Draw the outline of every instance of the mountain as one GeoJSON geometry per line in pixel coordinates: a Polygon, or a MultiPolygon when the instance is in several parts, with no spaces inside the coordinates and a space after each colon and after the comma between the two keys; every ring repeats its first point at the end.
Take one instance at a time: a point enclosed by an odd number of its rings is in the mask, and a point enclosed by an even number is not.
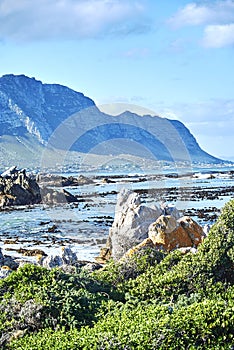
{"type": "Polygon", "coordinates": [[[0,147],[2,154],[6,153],[6,158],[10,150],[12,154],[24,155],[23,149],[26,148],[30,158],[30,152],[37,154],[43,149],[71,151],[94,154],[111,155],[130,154],[144,158],[169,161],[188,161],[204,163],[218,163],[223,161],[210,155],[201,149],[196,140],[184,124],[178,121],[149,115],[141,116],[127,111],[117,116],[111,116],[100,111],[96,106],[93,100],[65,86],[57,84],[44,84],[34,78],[30,78],[24,75],[14,75],[10,74],[0,77],[0,147]],[[7,142],[8,147],[4,147],[7,142]]]}
{"type": "Polygon", "coordinates": [[[2,134],[22,136],[28,133],[34,135],[41,143],[45,143],[56,127],[72,114],[77,112],[85,108],[90,107],[95,105],[93,101],[82,94],[66,87],[56,84],[44,84],[34,78],[30,78],[23,75],[15,76],[16,75],[5,75],[0,78],[0,113],[1,119],[0,123],[1,127],[0,132],[2,134]]]}

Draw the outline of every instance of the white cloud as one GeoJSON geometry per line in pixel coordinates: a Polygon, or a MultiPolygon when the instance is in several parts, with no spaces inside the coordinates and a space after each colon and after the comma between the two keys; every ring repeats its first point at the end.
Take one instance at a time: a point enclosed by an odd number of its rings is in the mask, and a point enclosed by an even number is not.
{"type": "Polygon", "coordinates": [[[55,38],[60,38],[71,39],[97,37],[106,34],[124,34],[144,32],[149,29],[145,20],[145,0],[127,0],[123,1],[119,0],[39,0],[35,2],[30,0],[0,0],[0,39],[21,41],[28,40],[55,38]]]}
{"type": "Polygon", "coordinates": [[[187,26],[192,26],[212,24],[227,24],[234,21],[234,0],[226,0],[224,1],[213,1],[206,3],[208,4],[201,5],[194,2],[187,4],[184,8],[180,9],[177,13],[168,20],[168,22],[172,27],[177,28],[187,26]]]}
{"type": "Polygon", "coordinates": [[[207,48],[220,48],[233,45],[234,43],[234,0],[219,0],[217,1],[209,1],[204,4],[193,2],[188,4],[177,12],[177,13],[168,20],[168,23],[175,29],[186,26],[203,26],[203,37],[201,41],[202,45],[207,48]]]}
{"type": "Polygon", "coordinates": [[[205,28],[204,34],[203,41],[202,40],[204,46],[210,48],[219,48],[227,46],[231,46],[234,45],[234,23],[230,24],[224,25],[210,25],[205,28]]]}

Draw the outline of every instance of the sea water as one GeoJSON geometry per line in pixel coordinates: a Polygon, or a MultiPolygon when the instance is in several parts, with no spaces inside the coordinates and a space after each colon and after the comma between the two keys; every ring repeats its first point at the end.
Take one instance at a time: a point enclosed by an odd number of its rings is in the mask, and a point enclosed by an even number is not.
{"type": "MultiPolygon", "coordinates": [[[[52,206],[44,205],[38,205],[26,207],[17,207],[10,211],[4,211],[0,212],[1,223],[0,228],[0,246],[5,254],[21,257],[23,256],[16,251],[20,248],[33,249],[41,249],[48,254],[56,254],[63,245],[70,245],[73,250],[77,252],[79,259],[92,261],[99,253],[100,249],[104,244],[114,217],[117,194],[122,188],[143,192],[143,198],[147,205],[155,204],[159,206],[162,202],[168,201],[170,189],[177,189],[178,196],[174,196],[173,203],[181,212],[192,209],[199,209],[211,207],[222,208],[227,201],[234,197],[232,190],[219,196],[214,199],[194,200],[193,194],[196,190],[209,189],[214,192],[224,188],[232,188],[234,179],[232,172],[234,168],[197,168],[194,175],[186,173],[177,177],[175,173],[170,176],[170,172],[161,173],[157,172],[148,174],[143,172],[134,174],[128,173],[122,174],[117,172],[103,171],[97,174],[89,173],[83,175],[96,178],[93,184],[65,188],[83,200],[78,203],[52,206]],[[108,182],[102,181],[102,177],[109,180],[108,182]]],[[[78,177],[77,172],[62,175],[78,177]]],[[[200,218],[195,218],[201,225],[205,223],[200,218]]]]}

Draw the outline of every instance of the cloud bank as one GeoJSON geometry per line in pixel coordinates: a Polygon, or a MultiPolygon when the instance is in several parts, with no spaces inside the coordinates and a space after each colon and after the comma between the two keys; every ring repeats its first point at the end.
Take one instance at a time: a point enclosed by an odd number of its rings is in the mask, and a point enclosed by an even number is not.
{"type": "Polygon", "coordinates": [[[205,28],[203,40],[203,45],[206,47],[215,48],[219,48],[227,46],[231,46],[234,45],[234,23],[230,24],[224,25],[210,25],[205,28]]]}
{"type": "Polygon", "coordinates": [[[234,45],[234,0],[221,0],[217,1],[204,2],[206,4],[202,4],[194,2],[188,4],[183,8],[178,11],[168,20],[168,24],[174,29],[178,29],[187,26],[200,26],[204,27],[203,36],[201,41],[204,47],[211,48],[219,48],[234,45]]]}
{"type": "Polygon", "coordinates": [[[145,1],[127,0],[123,1],[119,0],[39,0],[35,2],[30,0],[0,0],[0,39],[5,40],[20,41],[29,41],[61,38],[68,39],[72,39],[95,38],[106,34],[113,35],[126,35],[134,33],[138,34],[147,31],[149,27],[145,19],[145,1]]]}

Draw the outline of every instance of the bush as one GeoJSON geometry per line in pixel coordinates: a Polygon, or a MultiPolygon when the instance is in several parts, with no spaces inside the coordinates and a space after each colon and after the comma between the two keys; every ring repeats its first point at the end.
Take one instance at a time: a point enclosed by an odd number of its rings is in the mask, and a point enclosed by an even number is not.
{"type": "MultiPolygon", "coordinates": [[[[49,320],[38,326],[40,332],[30,333],[35,330],[27,325],[27,334],[21,334],[22,338],[9,341],[7,347],[11,349],[54,349],[58,350],[87,349],[202,349],[233,349],[234,340],[234,200],[226,205],[218,221],[212,228],[208,236],[200,246],[196,254],[189,253],[185,255],[178,251],[167,254],[154,253],[150,250],[118,263],[111,262],[101,271],[96,272],[91,276],[67,275],[57,270],[48,271],[38,267],[26,266],[0,282],[0,293],[3,305],[17,301],[21,307],[31,300],[35,303],[33,309],[46,314],[49,320]]],[[[0,318],[0,331],[4,330],[3,321],[11,330],[15,321],[6,306],[0,318]]],[[[27,320],[32,316],[29,312],[27,320]]]]}

